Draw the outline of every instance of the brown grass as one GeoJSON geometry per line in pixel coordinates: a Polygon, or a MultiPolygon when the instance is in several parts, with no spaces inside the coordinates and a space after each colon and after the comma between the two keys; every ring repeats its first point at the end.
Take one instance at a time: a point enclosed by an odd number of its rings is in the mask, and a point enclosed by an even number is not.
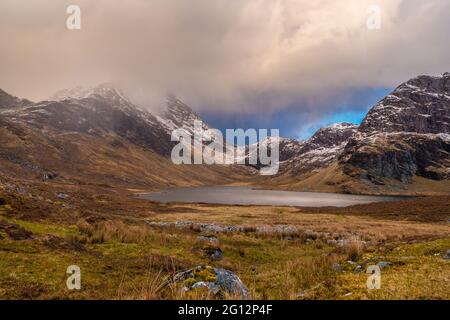
{"type": "Polygon", "coordinates": [[[339,253],[346,255],[346,260],[355,262],[359,260],[362,256],[364,252],[364,244],[359,241],[349,241],[342,246],[337,248],[336,252],[339,253]]]}
{"type": "Polygon", "coordinates": [[[82,235],[77,239],[83,243],[102,243],[110,241],[116,241],[124,243],[137,243],[146,241],[151,236],[151,232],[150,228],[144,225],[129,225],[120,220],[112,220],[102,221],[91,224],[82,219],[77,224],[77,226],[82,235]]]}

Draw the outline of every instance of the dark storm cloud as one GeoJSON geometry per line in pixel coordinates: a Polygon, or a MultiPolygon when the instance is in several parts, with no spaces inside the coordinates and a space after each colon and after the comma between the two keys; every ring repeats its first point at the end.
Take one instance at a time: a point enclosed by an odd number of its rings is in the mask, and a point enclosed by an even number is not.
{"type": "Polygon", "coordinates": [[[201,112],[224,111],[250,117],[270,116],[293,106],[297,115],[303,115],[305,122],[313,122],[351,99],[354,91],[393,86],[417,74],[439,74],[449,70],[450,49],[448,41],[450,2],[446,0],[378,0],[319,1],[295,0],[127,0],[66,1],[58,0],[2,0],[0,6],[0,87],[14,94],[36,100],[44,99],[60,88],[109,82],[119,83],[140,103],[149,107],[157,107],[167,92],[173,92],[201,112]],[[79,4],[82,15],[82,29],[78,31],[66,30],[66,9],[69,4],[79,4]],[[382,10],[382,29],[375,31],[366,29],[367,7],[375,2],[382,10]]]}

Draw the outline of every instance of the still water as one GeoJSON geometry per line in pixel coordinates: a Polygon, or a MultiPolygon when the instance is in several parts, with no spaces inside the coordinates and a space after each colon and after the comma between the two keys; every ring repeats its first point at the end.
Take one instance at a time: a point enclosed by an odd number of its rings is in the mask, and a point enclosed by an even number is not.
{"type": "Polygon", "coordinates": [[[160,192],[141,194],[137,195],[141,198],[162,203],[174,202],[197,203],[237,205],[264,205],[287,206],[324,207],[328,206],[343,207],[352,205],[383,201],[399,200],[400,197],[355,195],[311,192],[301,192],[266,190],[261,190],[250,187],[220,186],[215,187],[198,187],[176,188],[170,189],[160,192]]]}

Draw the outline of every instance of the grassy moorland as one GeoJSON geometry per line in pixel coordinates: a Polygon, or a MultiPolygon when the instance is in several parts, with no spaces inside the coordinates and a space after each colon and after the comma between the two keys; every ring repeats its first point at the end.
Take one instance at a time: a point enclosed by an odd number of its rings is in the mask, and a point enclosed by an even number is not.
{"type": "Polygon", "coordinates": [[[397,202],[362,205],[349,208],[302,208],[176,204],[160,205],[130,197],[130,192],[96,188],[95,194],[88,186],[82,190],[72,190],[70,198],[62,199],[41,192],[39,202],[35,196],[25,195],[19,196],[4,192],[1,196],[0,207],[0,299],[154,299],[213,298],[203,291],[182,292],[178,286],[164,286],[165,279],[176,272],[199,265],[219,266],[234,271],[248,287],[253,299],[450,299],[450,261],[442,258],[443,254],[450,248],[449,197],[427,197],[397,202]],[[223,260],[213,261],[203,254],[209,245],[197,239],[199,235],[210,235],[196,227],[196,222],[224,225],[245,226],[238,232],[221,232],[214,234],[223,253],[223,260]],[[382,269],[382,287],[378,290],[367,290],[365,268],[381,261],[389,262],[389,266],[382,269]],[[74,264],[80,266],[82,273],[82,290],[69,291],[66,287],[66,267],[74,264]],[[295,231],[260,233],[256,232],[256,227],[272,227],[282,225],[295,226],[295,231]],[[148,221],[159,222],[192,221],[194,226],[180,228],[162,224],[150,226],[148,221]]]}

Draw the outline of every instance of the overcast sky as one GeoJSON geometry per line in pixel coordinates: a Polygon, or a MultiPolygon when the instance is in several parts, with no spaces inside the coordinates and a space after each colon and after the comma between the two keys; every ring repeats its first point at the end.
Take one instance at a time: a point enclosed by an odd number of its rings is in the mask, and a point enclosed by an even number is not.
{"type": "Polygon", "coordinates": [[[448,39],[450,30],[450,1],[446,0],[151,0],[93,0],[89,1],[41,0],[0,0],[0,88],[15,95],[41,101],[61,88],[110,82],[118,83],[139,103],[150,108],[159,107],[163,96],[171,91],[218,127],[248,126],[279,127],[285,135],[302,137],[319,125],[336,120],[359,121],[366,109],[398,84],[418,74],[441,74],[450,70],[450,48],[448,39]],[[67,30],[66,25],[68,4],[78,4],[81,9],[81,30],[67,30]],[[381,9],[381,30],[369,30],[366,25],[369,16],[367,8],[376,3],[381,9]]]}

